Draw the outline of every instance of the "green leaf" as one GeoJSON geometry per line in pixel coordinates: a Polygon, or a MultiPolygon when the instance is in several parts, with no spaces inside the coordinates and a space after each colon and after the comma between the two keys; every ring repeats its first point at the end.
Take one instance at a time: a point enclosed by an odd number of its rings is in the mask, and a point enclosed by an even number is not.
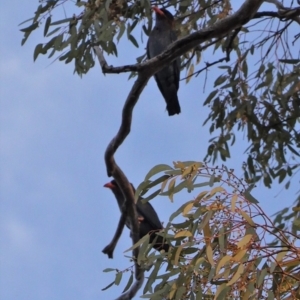
{"type": "Polygon", "coordinates": [[[253,163],[253,159],[251,155],[248,155],[248,157],[247,162],[250,173],[254,175],[256,174],[255,169],[253,163]]]}
{"type": "Polygon", "coordinates": [[[137,24],[139,20],[137,17],[130,26],[130,31],[129,32],[133,31],[133,30],[137,24]]]}
{"type": "Polygon", "coordinates": [[[29,33],[30,33],[38,27],[39,23],[37,22],[34,23],[27,27],[19,30],[22,32],[29,33]]]}
{"type": "Polygon", "coordinates": [[[214,83],[214,87],[215,87],[222,84],[223,83],[227,80],[227,76],[222,75],[220,76],[216,79],[214,83]]]}
{"type": "Polygon", "coordinates": [[[197,289],[199,290],[196,292],[196,300],[203,300],[203,296],[202,292],[201,285],[198,285],[197,289]]]}
{"type": "Polygon", "coordinates": [[[203,104],[203,106],[204,106],[211,102],[211,101],[215,96],[218,92],[218,90],[215,90],[211,92],[206,99],[203,104]]]}
{"type": "Polygon", "coordinates": [[[158,258],[154,266],[154,268],[152,272],[149,277],[148,281],[145,285],[143,292],[144,294],[149,291],[150,292],[152,292],[152,285],[156,279],[157,277],[157,275],[161,267],[162,261],[164,261],[160,258],[158,258]]]}
{"type": "Polygon", "coordinates": [[[67,18],[65,19],[64,19],[51,23],[51,26],[57,25],[65,23],[67,23],[73,20],[73,18],[67,18]]]}
{"type": "Polygon", "coordinates": [[[140,266],[141,264],[141,260],[142,262],[145,258],[145,255],[147,248],[149,244],[150,235],[148,234],[146,234],[145,237],[145,239],[141,238],[144,240],[140,248],[139,254],[137,260],[137,262],[140,266]]]}
{"type": "Polygon", "coordinates": [[[250,194],[251,189],[252,191],[253,186],[249,187],[245,190],[244,195],[246,199],[250,202],[256,204],[260,202],[254,197],[250,194]]]}
{"type": "Polygon", "coordinates": [[[244,74],[244,77],[247,78],[248,74],[248,67],[246,59],[243,61],[242,69],[244,74]]]}
{"type": "Polygon", "coordinates": [[[209,185],[211,188],[214,184],[215,182],[215,176],[216,175],[212,174],[209,181],[209,185]]]}
{"type": "Polygon", "coordinates": [[[224,284],[221,284],[218,288],[216,292],[215,298],[213,299],[220,300],[226,299],[227,293],[230,289],[230,288],[226,286],[226,283],[222,283],[224,284]]]}
{"type": "Polygon", "coordinates": [[[121,24],[120,22],[119,28],[119,32],[117,38],[118,43],[124,33],[126,28],[124,22],[122,22],[121,24]]]}
{"type": "Polygon", "coordinates": [[[164,164],[160,164],[158,165],[157,165],[150,170],[145,177],[144,181],[149,180],[150,178],[158,173],[162,172],[166,170],[175,170],[168,165],[164,164]]]}
{"type": "Polygon", "coordinates": [[[131,275],[127,284],[122,292],[123,293],[127,291],[129,289],[133,282],[133,272],[131,272],[131,275]]]}
{"type": "Polygon", "coordinates": [[[102,271],[104,272],[109,272],[116,271],[116,269],[111,268],[107,268],[102,271]]]}
{"type": "Polygon", "coordinates": [[[149,240],[149,235],[146,235],[143,237],[136,243],[128,249],[123,252],[125,253],[136,248],[143,243],[148,240],[149,240]]]}
{"type": "Polygon", "coordinates": [[[184,203],[181,207],[170,216],[169,221],[169,222],[173,222],[171,221],[180,214],[181,214],[183,210],[187,204],[188,203],[184,203]]]}
{"type": "Polygon", "coordinates": [[[59,35],[55,38],[55,40],[53,44],[53,48],[56,50],[61,50],[61,46],[63,41],[64,34],[63,33],[59,35]]]}
{"type": "Polygon", "coordinates": [[[290,64],[296,64],[300,62],[300,60],[298,59],[279,59],[280,62],[290,64]]]}
{"type": "Polygon", "coordinates": [[[198,183],[193,185],[194,189],[195,188],[203,187],[208,185],[211,186],[210,184],[211,184],[210,180],[209,182],[198,183]]]}
{"type": "Polygon", "coordinates": [[[121,281],[123,273],[122,272],[118,272],[116,273],[115,282],[114,281],[115,285],[119,285],[121,281]]]}
{"type": "Polygon", "coordinates": [[[133,35],[130,34],[129,37],[128,37],[131,42],[132,42],[135,47],[139,48],[139,46],[136,40],[133,35]]]}
{"type": "Polygon", "coordinates": [[[279,183],[280,183],[285,179],[286,175],[286,170],[285,169],[281,169],[277,174],[278,177],[279,175],[279,183]]]}
{"type": "Polygon", "coordinates": [[[60,27],[58,27],[48,33],[46,37],[48,37],[55,33],[56,32],[62,28],[60,27]]]}
{"type": "Polygon", "coordinates": [[[49,16],[46,20],[44,30],[44,36],[46,36],[50,25],[51,23],[51,16],[49,16]]]}
{"type": "Polygon", "coordinates": [[[258,274],[259,275],[256,279],[258,289],[259,288],[263,282],[265,278],[268,273],[268,269],[266,268],[262,269],[258,274]]]}
{"type": "Polygon", "coordinates": [[[156,196],[160,194],[161,190],[162,189],[158,189],[158,190],[154,192],[145,198],[141,200],[143,202],[141,203],[145,203],[156,197],[156,196]]]}
{"type": "Polygon", "coordinates": [[[115,281],[113,281],[113,282],[106,286],[106,287],[100,290],[104,291],[107,290],[109,288],[113,285],[114,285],[115,281]]]}
{"type": "Polygon", "coordinates": [[[43,44],[39,44],[37,45],[36,46],[34,52],[34,56],[33,54],[34,61],[35,61],[39,54],[42,53],[43,53],[43,44]]]}
{"type": "Polygon", "coordinates": [[[136,190],[136,194],[137,196],[139,195],[141,196],[147,193],[149,189],[153,188],[153,187],[158,185],[159,184],[164,182],[167,183],[167,180],[171,177],[168,175],[163,175],[151,182],[150,180],[145,181],[140,184],[136,190]]]}
{"type": "Polygon", "coordinates": [[[33,20],[35,18],[31,17],[33,18],[30,18],[24,21],[17,25],[19,26],[23,25],[23,24],[33,20]]]}

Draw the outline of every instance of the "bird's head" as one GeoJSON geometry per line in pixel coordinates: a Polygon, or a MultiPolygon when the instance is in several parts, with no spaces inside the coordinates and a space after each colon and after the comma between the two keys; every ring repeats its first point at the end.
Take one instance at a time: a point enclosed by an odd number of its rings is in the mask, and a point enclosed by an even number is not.
{"type": "Polygon", "coordinates": [[[124,202],[124,198],[123,194],[116,181],[114,180],[113,180],[109,182],[105,184],[104,183],[104,187],[109,188],[113,193],[114,194],[120,208],[122,207],[124,202]]]}
{"type": "Polygon", "coordinates": [[[158,7],[152,7],[152,9],[156,14],[157,21],[166,21],[172,26],[174,22],[174,18],[173,16],[167,9],[163,8],[159,9],[158,7]]]}
{"type": "MultiPolygon", "coordinates": [[[[114,194],[117,199],[120,203],[124,201],[124,197],[122,192],[117,183],[115,180],[113,180],[109,182],[105,184],[104,183],[104,187],[109,188],[114,194]]],[[[135,193],[135,189],[131,183],[132,190],[133,188],[133,193],[135,193]]]]}

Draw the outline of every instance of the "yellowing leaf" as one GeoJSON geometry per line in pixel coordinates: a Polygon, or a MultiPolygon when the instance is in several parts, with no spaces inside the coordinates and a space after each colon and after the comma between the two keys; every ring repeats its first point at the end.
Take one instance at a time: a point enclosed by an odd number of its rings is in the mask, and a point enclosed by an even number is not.
{"type": "Polygon", "coordinates": [[[243,211],[241,211],[241,213],[243,217],[251,226],[255,226],[255,224],[248,214],[243,211]]]}
{"type": "Polygon", "coordinates": [[[236,272],[229,282],[225,285],[229,286],[233,284],[240,278],[243,273],[244,269],[244,265],[242,264],[240,264],[236,272]]]}
{"type": "Polygon", "coordinates": [[[300,211],[300,207],[299,207],[295,206],[297,207],[292,207],[292,210],[295,212],[299,212],[300,211]]]}
{"type": "Polygon", "coordinates": [[[242,240],[237,243],[237,247],[240,248],[241,248],[245,245],[249,243],[252,238],[252,234],[248,234],[244,236],[242,240]]]}
{"type": "Polygon", "coordinates": [[[206,252],[208,260],[213,267],[215,263],[214,264],[213,255],[213,251],[211,245],[207,245],[206,250],[206,252]]]}
{"type": "Polygon", "coordinates": [[[179,259],[181,251],[182,251],[184,245],[180,245],[177,250],[175,254],[174,261],[174,266],[177,266],[178,264],[179,259]]]}
{"type": "Polygon", "coordinates": [[[174,168],[180,169],[184,169],[185,167],[185,165],[180,161],[176,162],[173,162],[174,168]]]}
{"type": "Polygon", "coordinates": [[[231,203],[231,209],[233,213],[235,210],[236,204],[237,198],[238,200],[238,196],[239,195],[235,194],[232,196],[231,203]]]}
{"type": "Polygon", "coordinates": [[[278,253],[276,257],[276,261],[278,262],[282,261],[282,260],[287,253],[289,251],[283,251],[279,253],[278,253]]]}
{"type": "Polygon", "coordinates": [[[225,190],[223,187],[220,186],[218,187],[213,188],[210,192],[210,196],[212,196],[219,192],[221,192],[225,190]]]}
{"type": "Polygon", "coordinates": [[[292,267],[300,265],[300,263],[299,259],[295,258],[297,259],[293,259],[283,262],[281,265],[283,266],[292,267]]]}
{"type": "Polygon", "coordinates": [[[240,262],[241,260],[244,256],[248,250],[249,249],[242,249],[244,250],[240,250],[233,258],[232,256],[232,260],[236,262],[240,262]]]}
{"type": "Polygon", "coordinates": [[[185,237],[191,237],[192,235],[193,234],[189,231],[187,230],[183,230],[181,231],[176,233],[174,237],[174,238],[185,237]]]}
{"type": "Polygon", "coordinates": [[[191,166],[187,167],[183,172],[182,175],[182,179],[187,175],[189,175],[193,170],[193,166],[191,166]]]}
{"type": "Polygon", "coordinates": [[[172,288],[171,286],[171,290],[169,294],[169,299],[173,299],[177,290],[176,283],[173,283],[172,288]]]}
{"type": "Polygon", "coordinates": [[[174,178],[169,182],[168,189],[168,194],[169,198],[171,201],[172,203],[173,201],[174,187],[175,185],[176,177],[174,178]]]}
{"type": "Polygon", "coordinates": [[[183,213],[184,218],[186,216],[189,211],[193,208],[194,203],[192,202],[188,204],[187,204],[183,210],[182,215],[183,213]]]}
{"type": "Polygon", "coordinates": [[[186,79],[186,83],[188,83],[192,77],[192,75],[194,72],[194,64],[192,64],[189,69],[189,71],[186,79]]]}
{"type": "Polygon", "coordinates": [[[213,211],[208,211],[205,216],[201,223],[199,224],[198,231],[201,231],[208,222],[209,222],[213,215],[213,211]]]}
{"type": "Polygon", "coordinates": [[[200,193],[196,198],[195,203],[199,203],[202,199],[208,192],[209,191],[204,191],[200,193]]]}
{"type": "Polygon", "coordinates": [[[203,230],[206,244],[210,244],[211,235],[211,231],[209,225],[209,223],[208,223],[204,226],[203,230]]]}
{"type": "Polygon", "coordinates": [[[207,210],[210,210],[215,211],[224,209],[224,206],[216,203],[208,206],[207,205],[207,210]]]}
{"type": "Polygon", "coordinates": [[[227,255],[223,257],[219,262],[216,269],[216,274],[218,274],[221,269],[226,263],[232,259],[232,257],[227,255]]]}

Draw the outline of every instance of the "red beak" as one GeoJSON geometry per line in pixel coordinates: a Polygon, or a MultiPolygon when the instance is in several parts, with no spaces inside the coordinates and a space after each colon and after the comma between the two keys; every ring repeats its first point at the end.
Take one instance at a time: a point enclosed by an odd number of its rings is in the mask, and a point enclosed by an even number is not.
{"type": "Polygon", "coordinates": [[[107,182],[109,183],[104,184],[104,187],[108,188],[113,189],[115,188],[115,184],[114,186],[111,182],[107,182]]]}
{"type": "Polygon", "coordinates": [[[162,12],[164,11],[162,11],[157,7],[152,7],[152,10],[155,11],[156,14],[159,14],[163,16],[166,15],[162,12]]]}

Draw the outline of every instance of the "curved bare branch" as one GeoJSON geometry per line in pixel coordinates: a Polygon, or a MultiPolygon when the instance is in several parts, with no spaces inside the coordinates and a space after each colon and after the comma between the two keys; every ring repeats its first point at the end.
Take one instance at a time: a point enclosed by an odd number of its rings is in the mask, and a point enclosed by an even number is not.
{"type": "MultiPolygon", "coordinates": [[[[169,63],[181,55],[197,46],[201,43],[212,38],[219,38],[228,34],[233,30],[240,27],[252,18],[264,0],[246,0],[237,12],[208,28],[201,30],[175,42],[168,47],[166,51],[154,58],[141,64],[130,65],[119,67],[112,67],[108,66],[100,49],[96,45],[94,48],[99,60],[103,73],[117,73],[133,71],[138,71],[138,77],[133,86],[127,98],[123,108],[121,125],[117,134],[111,141],[108,146],[105,153],[105,161],[107,169],[107,173],[109,177],[113,176],[124,194],[125,202],[118,228],[113,240],[104,250],[110,247],[108,253],[112,254],[115,246],[122,232],[126,218],[130,218],[131,228],[131,236],[134,244],[139,241],[137,214],[134,198],[134,194],[128,179],[116,162],[114,158],[114,154],[118,148],[123,142],[129,133],[131,128],[132,116],[133,109],[150,77],[169,63]]],[[[136,281],[126,293],[117,298],[119,300],[125,300],[133,298],[141,287],[144,279],[144,270],[141,269],[135,259],[135,277],[136,281]]],[[[139,252],[139,246],[133,250],[133,256],[137,259],[139,252]]]]}

